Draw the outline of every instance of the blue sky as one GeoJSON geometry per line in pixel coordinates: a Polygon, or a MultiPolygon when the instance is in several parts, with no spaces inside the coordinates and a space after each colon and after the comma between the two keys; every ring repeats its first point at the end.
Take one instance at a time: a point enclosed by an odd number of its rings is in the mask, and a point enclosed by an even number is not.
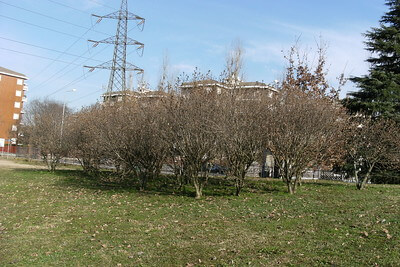
{"type": "MultiPolygon", "coordinates": [[[[133,48],[129,49],[128,60],[145,70],[145,78],[154,89],[160,74],[164,55],[168,55],[171,73],[179,74],[183,71],[189,73],[196,67],[205,72],[210,69],[216,76],[222,71],[226,54],[233,40],[240,39],[245,49],[245,79],[249,81],[263,81],[269,83],[282,77],[285,62],[282,51],[287,51],[296,39],[300,38],[301,47],[312,54],[320,37],[328,46],[327,57],[330,80],[334,83],[337,76],[344,71],[347,76],[366,74],[368,66],[364,61],[369,55],[364,49],[362,34],[371,28],[379,25],[378,21],[386,11],[383,0],[338,0],[334,1],[318,0],[273,0],[128,0],[129,11],[147,19],[143,33],[131,22],[129,37],[146,44],[143,57],[139,57],[133,48]]],[[[71,107],[77,108],[95,103],[103,92],[102,87],[108,84],[109,71],[103,70],[90,73],[82,65],[95,65],[112,59],[113,47],[101,44],[94,48],[86,39],[101,40],[115,34],[116,21],[105,19],[98,24],[89,14],[105,15],[119,9],[120,0],[0,0],[0,65],[26,75],[30,78],[28,99],[43,98],[47,97],[58,100],[70,102],[71,107]],[[66,92],[77,88],[76,92],[66,92]]],[[[357,90],[352,83],[348,83],[342,93],[342,97],[349,91],[357,90]]]]}

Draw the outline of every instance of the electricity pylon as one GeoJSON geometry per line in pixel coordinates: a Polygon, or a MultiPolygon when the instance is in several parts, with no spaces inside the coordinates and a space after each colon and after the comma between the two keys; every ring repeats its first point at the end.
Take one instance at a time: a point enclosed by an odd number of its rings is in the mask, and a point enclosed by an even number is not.
{"type": "Polygon", "coordinates": [[[92,71],[97,68],[100,69],[110,69],[111,71],[107,89],[107,93],[110,93],[114,91],[123,91],[127,89],[126,84],[126,71],[134,71],[138,73],[143,73],[144,70],[126,61],[127,51],[127,45],[133,45],[137,46],[137,49],[143,52],[144,44],[128,37],[128,20],[136,20],[138,21],[137,25],[140,30],[143,30],[145,19],[130,12],[128,10],[127,0],[122,0],[121,6],[120,10],[104,16],[95,15],[91,15],[98,18],[97,24],[104,18],[114,19],[118,20],[117,30],[116,35],[100,41],[88,40],[90,42],[94,42],[93,47],[96,47],[99,43],[114,44],[114,50],[113,59],[109,61],[96,66],[84,66],[92,71]]]}

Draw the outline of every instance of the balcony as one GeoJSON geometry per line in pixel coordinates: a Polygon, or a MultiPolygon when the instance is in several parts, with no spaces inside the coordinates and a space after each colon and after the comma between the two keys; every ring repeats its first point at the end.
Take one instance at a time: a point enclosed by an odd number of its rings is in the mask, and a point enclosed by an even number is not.
{"type": "Polygon", "coordinates": [[[23,96],[21,101],[23,102],[27,102],[27,97],[25,96],[23,96]]]}
{"type": "Polygon", "coordinates": [[[26,85],[23,86],[23,91],[28,91],[28,86],[26,85]]]}
{"type": "Polygon", "coordinates": [[[25,114],[26,113],[25,110],[21,110],[20,112],[21,114],[25,114]]]}

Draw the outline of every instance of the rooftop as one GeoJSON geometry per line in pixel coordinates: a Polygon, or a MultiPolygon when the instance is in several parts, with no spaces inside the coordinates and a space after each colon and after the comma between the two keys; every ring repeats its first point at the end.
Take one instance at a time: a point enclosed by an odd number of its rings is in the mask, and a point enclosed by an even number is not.
{"type": "Polygon", "coordinates": [[[24,74],[16,72],[6,68],[0,66],[0,74],[8,75],[11,76],[24,79],[28,79],[24,74]]]}
{"type": "MultiPolygon", "coordinates": [[[[195,86],[217,86],[227,88],[231,88],[232,86],[231,84],[217,81],[210,79],[206,79],[208,80],[203,80],[192,82],[187,82],[183,83],[181,87],[184,88],[191,88],[195,86]]],[[[252,88],[256,89],[257,88],[264,89],[268,89],[273,91],[277,91],[274,87],[263,82],[257,82],[259,81],[253,82],[246,82],[240,81],[235,85],[239,88],[252,88]]]]}

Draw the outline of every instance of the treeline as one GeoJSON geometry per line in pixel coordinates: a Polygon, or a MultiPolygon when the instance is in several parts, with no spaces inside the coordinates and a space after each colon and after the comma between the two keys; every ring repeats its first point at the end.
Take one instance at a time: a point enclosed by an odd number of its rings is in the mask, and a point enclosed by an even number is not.
{"type": "Polygon", "coordinates": [[[184,96],[180,91],[179,83],[173,88],[168,84],[168,91],[149,101],[141,98],[131,98],[121,102],[97,104],[75,113],[53,101],[33,101],[30,105],[23,130],[24,136],[23,142],[39,149],[50,170],[54,171],[62,157],[74,157],[79,160],[85,172],[94,177],[101,177],[103,166],[113,166],[113,172],[123,179],[136,181],[143,191],[150,180],[159,177],[162,166],[166,163],[173,168],[177,183],[181,187],[186,184],[192,185],[196,192],[196,198],[201,198],[209,176],[211,165],[218,164],[225,166],[227,176],[235,180],[235,194],[239,195],[245,184],[246,172],[254,161],[261,163],[265,149],[272,153],[281,178],[285,183],[290,193],[295,193],[301,182],[302,173],[308,168],[320,165],[329,168],[346,166],[350,175],[357,179],[357,187],[361,190],[370,179],[371,171],[378,166],[399,166],[400,132],[398,125],[390,120],[373,120],[366,116],[349,116],[337,97],[339,89],[328,85],[324,68],[325,59],[321,50],[318,62],[313,69],[300,55],[294,47],[289,54],[288,66],[283,80],[273,95],[269,90],[249,93],[236,85],[230,70],[221,82],[233,84],[233,90],[206,90],[200,81],[208,78],[197,74],[189,79],[194,87],[184,96]]]}

